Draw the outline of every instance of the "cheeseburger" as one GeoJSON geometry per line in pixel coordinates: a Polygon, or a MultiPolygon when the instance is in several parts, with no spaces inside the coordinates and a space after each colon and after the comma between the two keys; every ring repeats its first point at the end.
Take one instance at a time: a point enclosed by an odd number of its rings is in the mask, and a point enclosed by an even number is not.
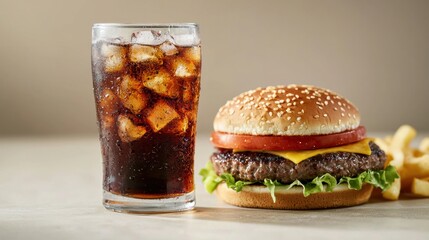
{"type": "Polygon", "coordinates": [[[206,190],[211,193],[216,190],[217,196],[229,204],[245,207],[282,209],[312,209],[352,206],[367,202],[374,186],[386,190],[398,175],[392,166],[385,167],[386,155],[371,139],[366,137],[365,127],[360,125],[360,115],[358,109],[348,100],[329,90],[312,86],[289,85],[283,86],[260,88],[240,94],[220,108],[214,120],[214,131],[211,136],[211,141],[217,149],[201,173],[206,190]]]}

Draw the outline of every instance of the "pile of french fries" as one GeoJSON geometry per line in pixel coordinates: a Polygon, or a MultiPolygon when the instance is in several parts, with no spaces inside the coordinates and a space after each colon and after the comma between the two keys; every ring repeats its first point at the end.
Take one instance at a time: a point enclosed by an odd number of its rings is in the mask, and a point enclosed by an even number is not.
{"type": "Polygon", "coordinates": [[[411,193],[420,196],[429,197],[429,137],[424,138],[420,143],[418,148],[414,148],[410,145],[417,133],[415,129],[408,125],[400,126],[393,136],[388,136],[382,139],[377,137],[374,142],[381,147],[380,148],[386,152],[387,157],[386,166],[391,165],[397,168],[400,178],[395,180],[391,187],[383,192],[382,195],[385,199],[393,200],[397,200],[401,193],[411,193]]]}

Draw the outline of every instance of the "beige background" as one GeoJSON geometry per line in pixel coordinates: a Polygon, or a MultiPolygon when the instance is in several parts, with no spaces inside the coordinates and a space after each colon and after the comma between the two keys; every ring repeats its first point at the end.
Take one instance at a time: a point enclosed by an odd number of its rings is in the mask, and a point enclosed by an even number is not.
{"type": "Polygon", "coordinates": [[[203,73],[199,120],[199,131],[210,131],[213,117],[219,107],[228,99],[242,92],[259,86],[296,83],[313,84],[329,88],[346,96],[360,108],[365,125],[372,131],[392,131],[402,123],[412,124],[419,130],[429,131],[429,93],[429,1],[193,1],[90,1],[82,0],[64,1],[52,0],[24,1],[0,0],[0,135],[29,134],[96,134],[90,62],[91,25],[96,22],[196,22],[200,24],[203,43],[203,73]]]}

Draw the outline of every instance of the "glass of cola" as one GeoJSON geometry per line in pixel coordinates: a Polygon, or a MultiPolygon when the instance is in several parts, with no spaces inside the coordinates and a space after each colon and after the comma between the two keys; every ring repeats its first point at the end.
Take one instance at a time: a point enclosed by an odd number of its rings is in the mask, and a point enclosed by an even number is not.
{"type": "Polygon", "coordinates": [[[92,65],[93,85],[103,164],[103,204],[108,209],[121,212],[151,212],[182,211],[194,208],[195,203],[194,186],[194,156],[197,114],[200,88],[201,50],[198,25],[194,24],[95,24],[92,29],[92,65]]]}

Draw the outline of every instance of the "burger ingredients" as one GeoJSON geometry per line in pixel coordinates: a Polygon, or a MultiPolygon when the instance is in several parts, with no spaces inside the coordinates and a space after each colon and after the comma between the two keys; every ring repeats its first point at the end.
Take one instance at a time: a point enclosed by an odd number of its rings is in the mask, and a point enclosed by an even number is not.
{"type": "MultiPolygon", "coordinates": [[[[369,146],[369,142],[373,139],[368,138],[363,140],[356,143],[335,147],[311,150],[297,151],[260,151],[262,152],[269,153],[289,160],[297,164],[305,160],[317,155],[327,153],[344,152],[353,153],[357,153],[367,155],[371,155],[371,150],[369,146]]],[[[248,151],[250,150],[234,150],[234,152],[239,152],[248,151]]]]}
{"type": "Polygon", "coordinates": [[[260,150],[283,151],[314,150],[313,149],[327,148],[355,143],[366,138],[366,130],[363,126],[359,126],[358,128],[338,133],[319,135],[308,135],[290,136],[276,135],[278,136],[270,135],[246,135],[225,133],[216,131],[212,133],[211,138],[212,143],[217,147],[222,148],[228,148],[248,150],[260,150]]]}
{"type": "Polygon", "coordinates": [[[374,171],[372,170],[368,170],[361,173],[355,177],[343,177],[338,180],[328,173],[324,174],[321,176],[317,177],[310,181],[304,182],[297,180],[289,184],[282,184],[276,180],[266,179],[262,182],[242,181],[237,181],[230,173],[225,173],[218,176],[214,170],[211,162],[208,162],[205,168],[202,169],[199,174],[203,177],[203,181],[206,191],[212,193],[221,182],[225,182],[229,188],[239,192],[247,185],[256,184],[262,184],[266,186],[269,191],[274,203],[276,200],[275,193],[276,189],[290,189],[295,186],[300,186],[305,197],[315,193],[326,192],[332,192],[335,187],[340,184],[347,184],[348,189],[360,190],[364,184],[370,184],[383,190],[388,189],[396,178],[400,177],[399,176],[394,167],[389,165],[386,169],[374,171]]]}

